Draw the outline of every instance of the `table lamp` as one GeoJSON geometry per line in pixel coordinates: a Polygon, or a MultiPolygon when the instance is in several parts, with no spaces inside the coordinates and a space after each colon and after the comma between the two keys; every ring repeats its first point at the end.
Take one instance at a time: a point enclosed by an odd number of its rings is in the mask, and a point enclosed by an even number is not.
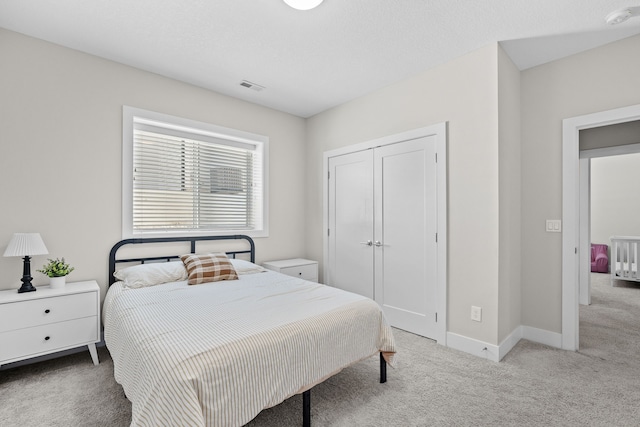
{"type": "Polygon", "coordinates": [[[12,238],[4,253],[3,257],[23,256],[24,265],[23,269],[22,286],[18,289],[18,293],[20,293],[36,291],[36,289],[31,283],[32,278],[30,272],[30,257],[34,255],[39,255],[48,254],[48,251],[39,233],[14,233],[12,238]]]}

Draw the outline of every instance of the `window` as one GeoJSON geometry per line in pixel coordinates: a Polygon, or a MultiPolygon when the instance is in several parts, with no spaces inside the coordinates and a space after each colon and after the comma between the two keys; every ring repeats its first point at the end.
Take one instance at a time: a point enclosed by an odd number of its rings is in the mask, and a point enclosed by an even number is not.
{"type": "Polygon", "coordinates": [[[268,137],[125,106],[123,110],[123,238],[175,235],[244,233],[256,237],[268,236],[267,207],[267,169],[268,137]]]}

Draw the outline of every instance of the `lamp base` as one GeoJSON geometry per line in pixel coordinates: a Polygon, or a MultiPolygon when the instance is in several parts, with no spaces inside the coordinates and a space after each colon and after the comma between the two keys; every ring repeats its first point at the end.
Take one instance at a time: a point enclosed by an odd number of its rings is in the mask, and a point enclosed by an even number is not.
{"type": "Polygon", "coordinates": [[[31,283],[32,279],[30,272],[30,256],[25,256],[23,259],[23,276],[21,280],[23,284],[18,290],[18,293],[32,292],[37,290],[31,283]]]}
{"type": "Polygon", "coordinates": [[[18,293],[32,292],[38,290],[30,283],[31,277],[30,277],[28,282],[25,282],[23,278],[23,285],[18,289],[18,293]]]}

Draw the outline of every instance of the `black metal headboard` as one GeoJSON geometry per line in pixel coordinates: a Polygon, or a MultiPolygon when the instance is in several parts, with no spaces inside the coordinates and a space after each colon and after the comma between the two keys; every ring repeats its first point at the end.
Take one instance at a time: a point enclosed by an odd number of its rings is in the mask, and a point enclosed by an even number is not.
{"type": "Polygon", "coordinates": [[[116,263],[128,263],[135,262],[144,263],[147,261],[159,261],[163,260],[168,261],[172,259],[178,259],[180,255],[157,256],[149,257],[139,257],[116,259],[116,252],[123,246],[131,244],[165,243],[190,242],[190,253],[196,253],[196,242],[201,241],[228,240],[247,240],[251,249],[227,251],[225,252],[233,258],[240,254],[250,254],[250,261],[255,263],[255,244],[251,237],[244,235],[229,235],[227,236],[211,236],[189,237],[144,238],[127,239],[120,241],[113,246],[110,252],[109,259],[109,273],[108,282],[110,287],[116,281],[113,275],[116,270],[116,263]]]}

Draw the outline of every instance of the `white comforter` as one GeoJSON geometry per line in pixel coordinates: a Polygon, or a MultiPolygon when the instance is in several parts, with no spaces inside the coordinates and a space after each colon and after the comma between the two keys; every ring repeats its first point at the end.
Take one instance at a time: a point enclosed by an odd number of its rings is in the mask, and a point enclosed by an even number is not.
{"type": "Polygon", "coordinates": [[[133,405],[132,426],[240,426],[251,420],[263,409],[276,405],[292,395],[303,392],[349,365],[382,351],[390,364],[395,348],[392,333],[378,305],[370,299],[330,287],[271,272],[239,276],[239,280],[218,282],[192,286],[179,282],[138,289],[125,289],[119,282],[111,286],[104,303],[105,341],[114,361],[115,376],[133,405]]]}

